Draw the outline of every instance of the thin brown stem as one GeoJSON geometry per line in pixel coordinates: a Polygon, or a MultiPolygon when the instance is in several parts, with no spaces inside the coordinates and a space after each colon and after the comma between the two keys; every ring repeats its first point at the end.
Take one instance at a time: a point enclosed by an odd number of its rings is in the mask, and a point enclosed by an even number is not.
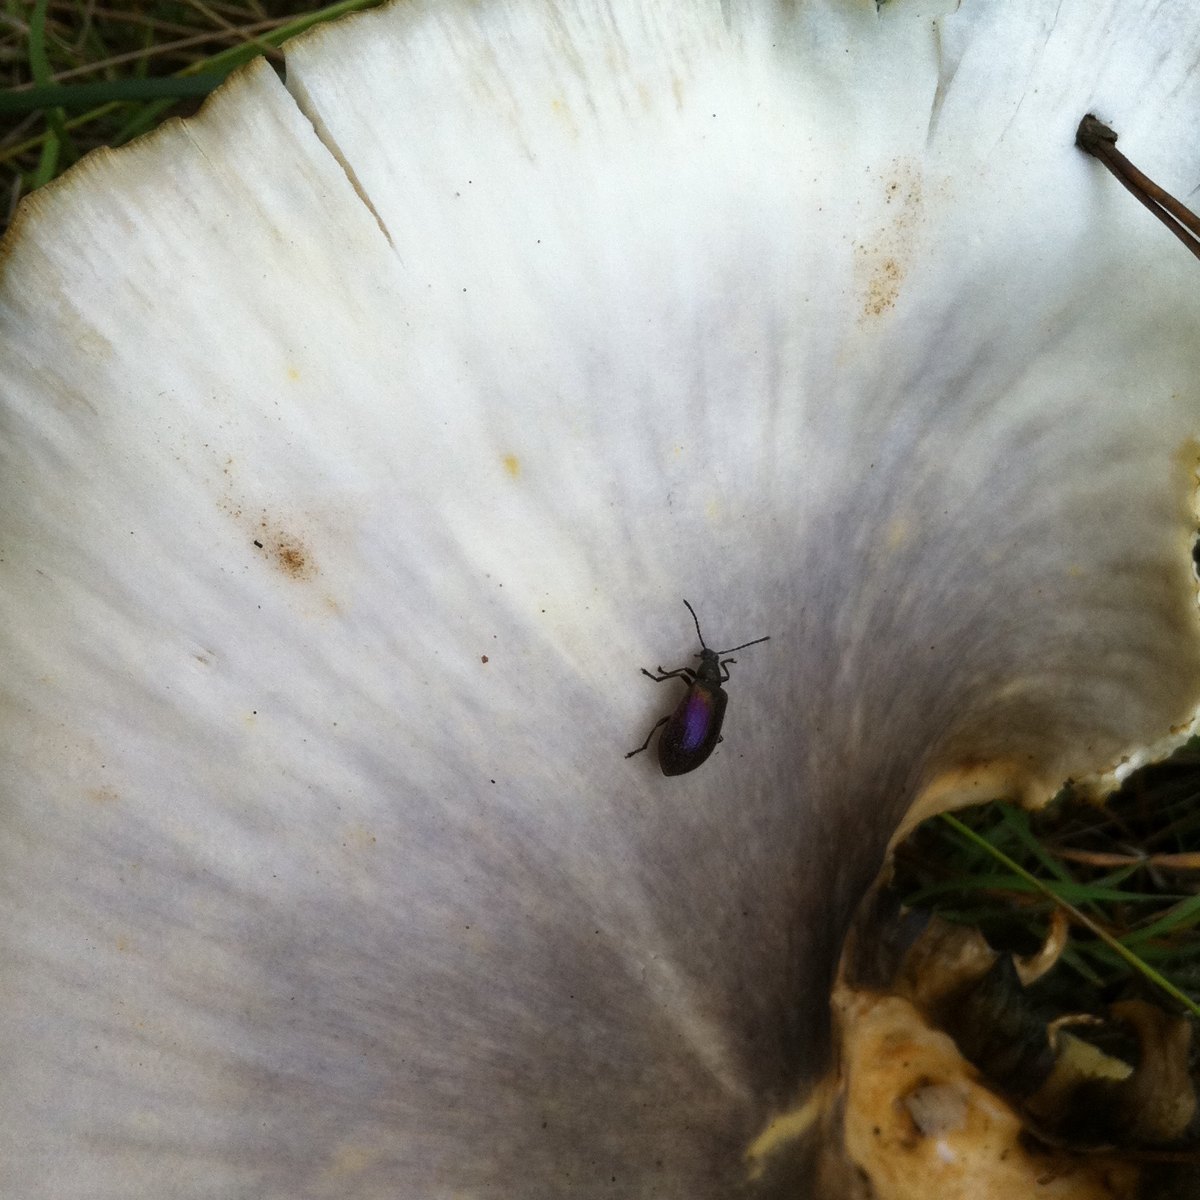
{"type": "Polygon", "coordinates": [[[1081,121],[1076,134],[1076,145],[1085,152],[1096,158],[1200,260],[1200,217],[1150,179],[1116,149],[1117,133],[1089,113],[1081,121]]]}

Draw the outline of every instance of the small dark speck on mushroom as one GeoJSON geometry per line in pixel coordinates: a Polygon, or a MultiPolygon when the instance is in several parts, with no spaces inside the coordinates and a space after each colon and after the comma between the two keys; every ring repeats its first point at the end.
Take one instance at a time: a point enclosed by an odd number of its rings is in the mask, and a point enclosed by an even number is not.
{"type": "Polygon", "coordinates": [[[254,540],[253,545],[258,548],[263,549],[263,543],[258,540],[254,540]]]}
{"type": "Polygon", "coordinates": [[[481,655],[481,663],[486,664],[490,661],[487,655],[481,655]]]}

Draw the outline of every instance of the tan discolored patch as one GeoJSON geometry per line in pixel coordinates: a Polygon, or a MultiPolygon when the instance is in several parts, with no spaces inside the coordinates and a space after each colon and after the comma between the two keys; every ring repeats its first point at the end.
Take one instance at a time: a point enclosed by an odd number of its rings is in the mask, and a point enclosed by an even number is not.
{"type": "Polygon", "coordinates": [[[1022,1118],[1011,1106],[988,1089],[948,1036],[930,1027],[914,1006],[904,999],[852,992],[842,987],[835,998],[842,1034],[845,1087],[845,1145],[852,1159],[871,1182],[876,1200],[924,1200],[934,1194],[941,1200],[1029,1200],[1134,1200],[1138,1193],[1138,1168],[1105,1155],[1083,1156],[1052,1150],[1037,1151],[1025,1139],[1022,1118]]]}
{"type": "Polygon", "coordinates": [[[988,761],[984,762],[965,762],[944,770],[925,785],[902,820],[890,843],[891,850],[902,841],[923,821],[936,814],[1004,798],[1023,807],[1037,807],[1049,801],[1061,785],[1061,779],[1048,776],[1040,778],[1031,773],[1029,765],[1021,762],[988,761]]]}
{"type": "Polygon", "coordinates": [[[119,801],[120,797],[116,789],[110,786],[102,786],[94,789],[89,789],[85,794],[87,798],[95,804],[105,806],[113,804],[119,801]]]}
{"type": "Polygon", "coordinates": [[[1200,523],[1200,440],[1193,437],[1186,437],[1178,447],[1174,456],[1176,470],[1181,481],[1181,489],[1187,497],[1190,508],[1187,519],[1200,523]]]}

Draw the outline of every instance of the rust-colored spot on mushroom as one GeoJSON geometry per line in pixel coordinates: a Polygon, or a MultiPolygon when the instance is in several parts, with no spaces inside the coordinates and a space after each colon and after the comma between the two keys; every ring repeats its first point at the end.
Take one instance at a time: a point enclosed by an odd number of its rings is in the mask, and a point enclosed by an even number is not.
{"type": "Polygon", "coordinates": [[[884,207],[884,220],[871,238],[855,245],[855,274],[863,294],[862,314],[864,318],[878,318],[896,305],[915,247],[916,238],[922,216],[922,178],[915,165],[904,160],[895,160],[881,181],[884,207]]]}
{"type": "Polygon", "coordinates": [[[864,314],[871,316],[878,316],[894,306],[898,298],[900,285],[903,275],[901,264],[896,258],[889,256],[881,259],[876,266],[867,284],[867,292],[864,304],[864,314]]]}
{"type": "Polygon", "coordinates": [[[89,800],[99,805],[107,805],[115,803],[120,799],[119,794],[112,786],[101,786],[101,787],[90,789],[85,793],[89,800]]]}
{"type": "MultiPolygon", "coordinates": [[[[237,494],[235,479],[236,462],[232,456],[227,456],[220,462],[223,490],[216,500],[219,509],[243,528],[247,539],[246,548],[252,556],[265,558],[289,578],[302,581],[312,580],[319,572],[309,541],[276,518],[265,508],[256,509],[252,502],[237,494]]],[[[297,519],[293,516],[289,524],[297,519]]]]}
{"type": "Polygon", "coordinates": [[[519,477],[521,472],[521,465],[517,456],[513,454],[508,454],[502,457],[503,467],[510,477],[515,479],[519,477]]]}
{"type": "Polygon", "coordinates": [[[293,575],[301,575],[309,569],[309,562],[302,546],[297,542],[289,542],[283,541],[278,544],[276,550],[278,561],[285,571],[293,575]]]}
{"type": "Polygon", "coordinates": [[[286,576],[297,581],[309,581],[318,574],[318,568],[311,550],[303,538],[273,524],[264,514],[258,522],[257,535],[253,540],[253,547],[286,576]]]}

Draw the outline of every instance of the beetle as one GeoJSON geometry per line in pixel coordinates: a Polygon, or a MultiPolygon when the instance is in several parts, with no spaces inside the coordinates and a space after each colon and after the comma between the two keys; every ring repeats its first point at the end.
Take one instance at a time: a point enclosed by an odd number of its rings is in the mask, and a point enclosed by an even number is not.
{"type": "Polygon", "coordinates": [[[673,776],[690,772],[705,762],[721,739],[720,735],[728,697],[722,686],[730,677],[727,666],[737,660],[723,659],[719,656],[770,640],[769,635],[726,650],[712,650],[705,644],[694,609],[685,598],[683,602],[691,614],[702,649],[695,657],[701,659],[699,669],[684,667],[668,672],[659,666],[657,675],[643,668],[642,673],[656,682],[679,678],[688,685],[687,693],[674,710],[655,724],[641,746],[625,755],[627,759],[647,749],[656,731],[664,726],[658,745],[659,764],[664,775],[673,776]]]}

